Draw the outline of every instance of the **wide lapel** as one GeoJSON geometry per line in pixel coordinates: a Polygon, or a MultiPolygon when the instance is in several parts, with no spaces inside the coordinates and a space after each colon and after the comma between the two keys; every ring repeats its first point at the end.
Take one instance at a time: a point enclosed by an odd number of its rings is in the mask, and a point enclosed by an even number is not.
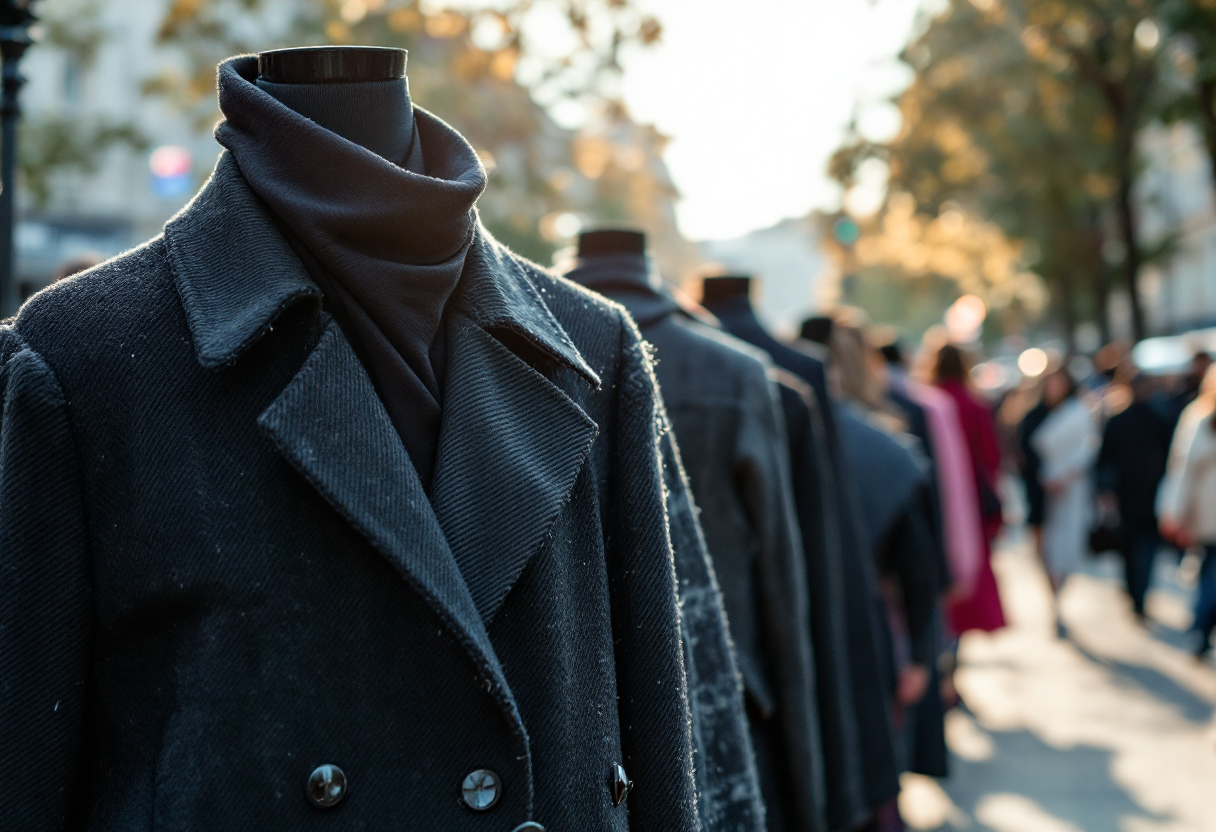
{"type": "Polygon", "coordinates": [[[287,461],[358,531],[391,563],[445,622],[475,659],[485,680],[513,723],[520,724],[516,707],[474,601],[455,562],[413,465],[358,358],[333,320],[292,381],[257,420],[287,461]]]}
{"type": "Polygon", "coordinates": [[[533,555],[539,550],[578,476],[598,429],[594,421],[565,393],[465,315],[456,312],[449,319],[449,359],[439,448],[432,491],[434,510],[482,621],[490,621],[533,555]]]}
{"type": "MultiPolygon", "coordinates": [[[[332,319],[298,373],[257,421],[281,453],[333,507],[389,561],[445,623],[474,659],[488,688],[526,744],[520,716],[480,616],[407,453],[358,358],[332,319]]],[[[321,293],[242,176],[229,152],[221,154],[212,177],[191,203],[165,226],[165,245],[200,365],[212,372],[224,372],[270,329],[285,309],[299,303],[319,304],[321,293]]]]}

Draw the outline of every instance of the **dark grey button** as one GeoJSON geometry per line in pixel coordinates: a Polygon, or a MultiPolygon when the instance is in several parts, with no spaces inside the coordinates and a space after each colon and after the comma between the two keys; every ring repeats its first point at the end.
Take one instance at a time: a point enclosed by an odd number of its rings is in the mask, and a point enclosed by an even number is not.
{"type": "Polygon", "coordinates": [[[537,823],[533,822],[526,822],[516,827],[512,832],[545,832],[544,827],[537,823]]]}
{"type": "Polygon", "coordinates": [[[467,774],[462,783],[462,796],[466,805],[477,811],[486,811],[496,804],[501,794],[501,784],[499,778],[493,771],[486,769],[479,769],[467,774]]]}
{"type": "Polygon", "coordinates": [[[307,782],[306,791],[309,801],[315,806],[322,809],[327,809],[336,806],[345,796],[347,789],[346,777],[342,769],[334,765],[326,764],[317,767],[311,774],[307,782]]]}
{"type": "Polygon", "coordinates": [[[613,798],[614,806],[619,806],[626,798],[633,785],[627,776],[624,768],[619,764],[613,763],[610,779],[610,790],[613,798]]]}

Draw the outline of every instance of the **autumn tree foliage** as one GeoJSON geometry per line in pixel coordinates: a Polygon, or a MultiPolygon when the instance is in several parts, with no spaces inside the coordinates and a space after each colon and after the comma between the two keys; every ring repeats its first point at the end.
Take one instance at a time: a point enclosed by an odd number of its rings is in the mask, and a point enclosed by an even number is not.
{"type": "MultiPolygon", "coordinates": [[[[1021,247],[1025,262],[1046,282],[1067,333],[1081,317],[1104,323],[1111,286],[1120,285],[1131,302],[1133,334],[1138,338],[1146,333],[1138,292],[1138,276],[1145,261],[1168,254],[1169,240],[1145,241],[1139,237],[1133,189],[1138,168],[1135,137],[1158,112],[1161,65],[1160,35],[1152,0],[951,0],[908,46],[902,57],[915,76],[897,102],[903,117],[903,131],[888,143],[851,140],[834,156],[832,172],[847,188],[866,161],[879,160],[888,167],[889,193],[911,197],[918,211],[930,219],[950,210],[991,222],[1021,247]]],[[[871,233],[883,233],[879,222],[871,233]]]]}

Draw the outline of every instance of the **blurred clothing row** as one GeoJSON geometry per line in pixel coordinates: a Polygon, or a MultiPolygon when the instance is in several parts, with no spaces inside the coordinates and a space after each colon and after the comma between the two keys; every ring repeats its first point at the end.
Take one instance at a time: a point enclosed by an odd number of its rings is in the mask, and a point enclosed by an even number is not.
{"type": "Polygon", "coordinates": [[[745,276],[706,277],[700,305],[671,290],[652,267],[640,232],[605,230],[584,233],[565,276],[625,306],[653,350],[659,387],[687,476],[722,597],[745,697],[745,708],[765,810],[763,828],[773,831],[900,828],[895,804],[901,771],[946,775],[942,670],[949,672],[950,644],[961,630],[999,628],[1004,622],[989,559],[989,544],[1001,521],[995,486],[1000,458],[990,411],[969,389],[964,355],[951,345],[936,356],[933,385],[912,380],[897,344],[872,345],[859,325],[840,318],[812,320],[803,331],[817,337],[784,344],[767,331],[751,307],[752,280],[745,276]]]}

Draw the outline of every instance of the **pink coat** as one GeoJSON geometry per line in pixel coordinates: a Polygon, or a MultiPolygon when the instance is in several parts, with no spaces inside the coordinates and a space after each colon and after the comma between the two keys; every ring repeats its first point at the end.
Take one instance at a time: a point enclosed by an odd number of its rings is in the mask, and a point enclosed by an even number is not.
{"type": "Polygon", "coordinates": [[[954,401],[949,395],[933,387],[908,381],[905,388],[905,394],[924,409],[932,447],[943,528],[943,542],[955,592],[962,596],[970,595],[974,590],[985,556],[985,544],[973,466],[954,401]]]}
{"type": "MultiPolygon", "coordinates": [[[[973,475],[977,498],[981,484],[995,493],[1000,470],[1000,450],[991,410],[960,383],[946,382],[939,385],[939,389],[951,398],[956,408],[963,438],[974,469],[973,475]]],[[[972,629],[991,631],[1006,626],[996,581],[990,563],[990,543],[999,530],[1001,522],[999,517],[982,518],[982,559],[970,593],[951,602],[950,615],[952,629],[957,635],[972,629]]],[[[979,514],[978,498],[975,505],[979,514]]]]}

